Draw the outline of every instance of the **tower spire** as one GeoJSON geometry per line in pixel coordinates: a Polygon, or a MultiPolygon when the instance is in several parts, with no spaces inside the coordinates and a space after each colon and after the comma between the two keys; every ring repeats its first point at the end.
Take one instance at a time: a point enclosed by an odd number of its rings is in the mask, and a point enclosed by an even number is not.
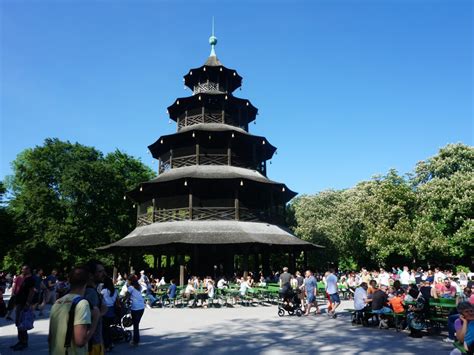
{"type": "Polygon", "coordinates": [[[209,39],[209,43],[211,46],[211,51],[210,56],[212,57],[216,57],[215,46],[217,43],[217,36],[216,38],[214,32],[215,28],[214,21],[214,17],[212,17],[212,33],[210,38],[209,39]]]}

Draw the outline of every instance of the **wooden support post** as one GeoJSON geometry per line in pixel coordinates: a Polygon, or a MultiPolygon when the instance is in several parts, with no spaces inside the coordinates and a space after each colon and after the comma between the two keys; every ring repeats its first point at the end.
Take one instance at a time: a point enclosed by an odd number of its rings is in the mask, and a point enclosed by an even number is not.
{"type": "Polygon", "coordinates": [[[256,147],[256,143],[255,143],[253,144],[252,145],[252,157],[253,167],[257,168],[258,164],[257,160],[256,147]]]}
{"type": "Polygon", "coordinates": [[[205,108],[203,104],[202,111],[202,123],[205,123],[205,108]]]}
{"type": "Polygon", "coordinates": [[[188,112],[189,111],[185,110],[185,122],[184,126],[187,126],[187,120],[188,112]]]}
{"type": "Polygon", "coordinates": [[[196,165],[199,165],[200,163],[200,147],[199,143],[196,143],[195,151],[196,157],[196,165]]]}
{"type": "Polygon", "coordinates": [[[157,254],[156,256],[156,260],[157,266],[156,268],[159,273],[161,272],[162,268],[162,258],[161,254],[157,254]]]}
{"type": "Polygon", "coordinates": [[[244,278],[246,278],[248,276],[249,266],[249,255],[248,250],[246,247],[244,250],[242,265],[243,273],[244,278]]]}
{"type": "Polygon", "coordinates": [[[158,176],[161,172],[161,169],[162,161],[160,157],[158,160],[158,176]]]}
{"type": "Polygon", "coordinates": [[[229,166],[232,165],[232,154],[231,143],[229,142],[227,149],[227,162],[229,166]]]}
{"type": "Polygon", "coordinates": [[[157,255],[155,254],[153,254],[153,270],[156,272],[158,268],[157,267],[158,262],[157,257],[157,255]]]}
{"type": "Polygon", "coordinates": [[[155,222],[155,218],[156,202],[154,197],[152,200],[152,208],[153,206],[152,213],[152,221],[153,223],[155,222]]]}
{"type": "Polygon", "coordinates": [[[258,271],[260,270],[259,253],[257,252],[255,252],[254,255],[254,269],[255,275],[258,275],[258,271]]]}
{"type": "Polygon", "coordinates": [[[179,270],[179,286],[182,287],[184,286],[185,274],[185,267],[184,265],[180,265],[179,270]]]}
{"type": "Polygon", "coordinates": [[[170,149],[170,169],[173,168],[173,149],[170,149]]]}
{"type": "Polygon", "coordinates": [[[290,271],[291,273],[295,273],[296,269],[296,262],[295,253],[296,252],[292,251],[290,253],[290,266],[289,264],[290,271]]]}
{"type": "Polygon", "coordinates": [[[269,254],[268,250],[265,246],[262,251],[262,264],[264,276],[266,277],[270,275],[270,271],[269,254]]]}
{"type": "Polygon", "coordinates": [[[235,211],[235,220],[240,220],[240,203],[239,198],[238,187],[235,191],[234,205],[235,211]]]}
{"type": "Polygon", "coordinates": [[[193,263],[193,268],[192,272],[194,275],[198,275],[199,267],[199,252],[198,247],[199,246],[195,245],[193,247],[193,255],[192,259],[193,263]]]}
{"type": "Polygon", "coordinates": [[[225,124],[225,111],[223,108],[221,112],[222,118],[222,123],[225,124]]]}
{"type": "Polygon", "coordinates": [[[116,283],[118,271],[117,264],[118,266],[118,258],[117,254],[114,254],[114,261],[113,272],[112,279],[114,284],[116,283]]]}
{"type": "Polygon", "coordinates": [[[193,195],[191,190],[190,189],[188,197],[189,201],[188,200],[189,210],[189,219],[192,220],[193,218],[193,195]]]}

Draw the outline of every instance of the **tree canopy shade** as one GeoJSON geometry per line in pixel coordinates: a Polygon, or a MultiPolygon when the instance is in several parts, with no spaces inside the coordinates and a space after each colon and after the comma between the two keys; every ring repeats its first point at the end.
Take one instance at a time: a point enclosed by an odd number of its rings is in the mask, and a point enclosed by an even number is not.
{"type": "Polygon", "coordinates": [[[338,191],[324,191],[315,195],[297,197],[290,206],[294,221],[295,234],[308,241],[327,246],[326,253],[323,258],[319,257],[317,261],[321,266],[331,263],[338,263],[342,266],[382,265],[396,263],[419,262],[457,263],[462,262],[471,263],[474,252],[474,148],[461,144],[451,144],[441,149],[437,155],[417,164],[415,171],[410,177],[402,177],[394,170],[390,170],[386,175],[375,177],[369,181],[364,181],[349,189],[338,191]]]}
{"type": "Polygon", "coordinates": [[[8,237],[1,240],[0,250],[6,251],[2,266],[9,267],[25,262],[44,267],[67,267],[95,256],[97,246],[113,242],[130,232],[135,227],[136,213],[130,202],[123,199],[124,193],[140,182],[153,178],[153,172],[138,160],[118,150],[105,156],[94,148],[53,139],[46,139],[43,145],[23,151],[12,164],[14,173],[7,182],[12,195],[7,209],[15,224],[15,232],[12,244],[7,243],[8,237]]]}

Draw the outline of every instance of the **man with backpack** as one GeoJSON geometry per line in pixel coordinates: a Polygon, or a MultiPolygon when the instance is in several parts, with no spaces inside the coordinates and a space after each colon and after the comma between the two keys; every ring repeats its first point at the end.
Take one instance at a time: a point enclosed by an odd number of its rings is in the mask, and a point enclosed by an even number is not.
{"type": "MultiPolygon", "coordinates": [[[[97,327],[90,340],[89,349],[89,355],[103,355],[105,352],[102,330],[102,316],[106,314],[108,309],[98,288],[99,284],[103,282],[105,275],[105,269],[102,263],[95,260],[91,260],[86,265],[89,272],[89,280],[85,292],[85,297],[94,312],[96,309],[98,313],[97,322],[97,327]]],[[[93,322],[96,320],[93,313],[93,322]]]]}
{"type": "Polygon", "coordinates": [[[88,350],[87,344],[97,328],[99,313],[97,309],[93,311],[96,315],[92,315],[89,303],[84,297],[86,286],[89,280],[89,271],[84,267],[74,267],[69,276],[70,288],[70,292],[56,301],[53,306],[50,313],[50,322],[48,340],[50,355],[62,355],[66,354],[71,355],[87,354],[88,350]]]}

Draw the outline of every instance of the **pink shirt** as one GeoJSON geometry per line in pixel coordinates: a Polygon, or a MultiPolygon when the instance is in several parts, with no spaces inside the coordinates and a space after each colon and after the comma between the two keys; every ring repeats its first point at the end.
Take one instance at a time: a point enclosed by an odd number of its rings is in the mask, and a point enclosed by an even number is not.
{"type": "Polygon", "coordinates": [[[441,289],[441,293],[444,295],[449,295],[454,297],[456,293],[456,289],[455,287],[451,285],[448,287],[447,288],[444,284],[443,287],[441,289]]]}

